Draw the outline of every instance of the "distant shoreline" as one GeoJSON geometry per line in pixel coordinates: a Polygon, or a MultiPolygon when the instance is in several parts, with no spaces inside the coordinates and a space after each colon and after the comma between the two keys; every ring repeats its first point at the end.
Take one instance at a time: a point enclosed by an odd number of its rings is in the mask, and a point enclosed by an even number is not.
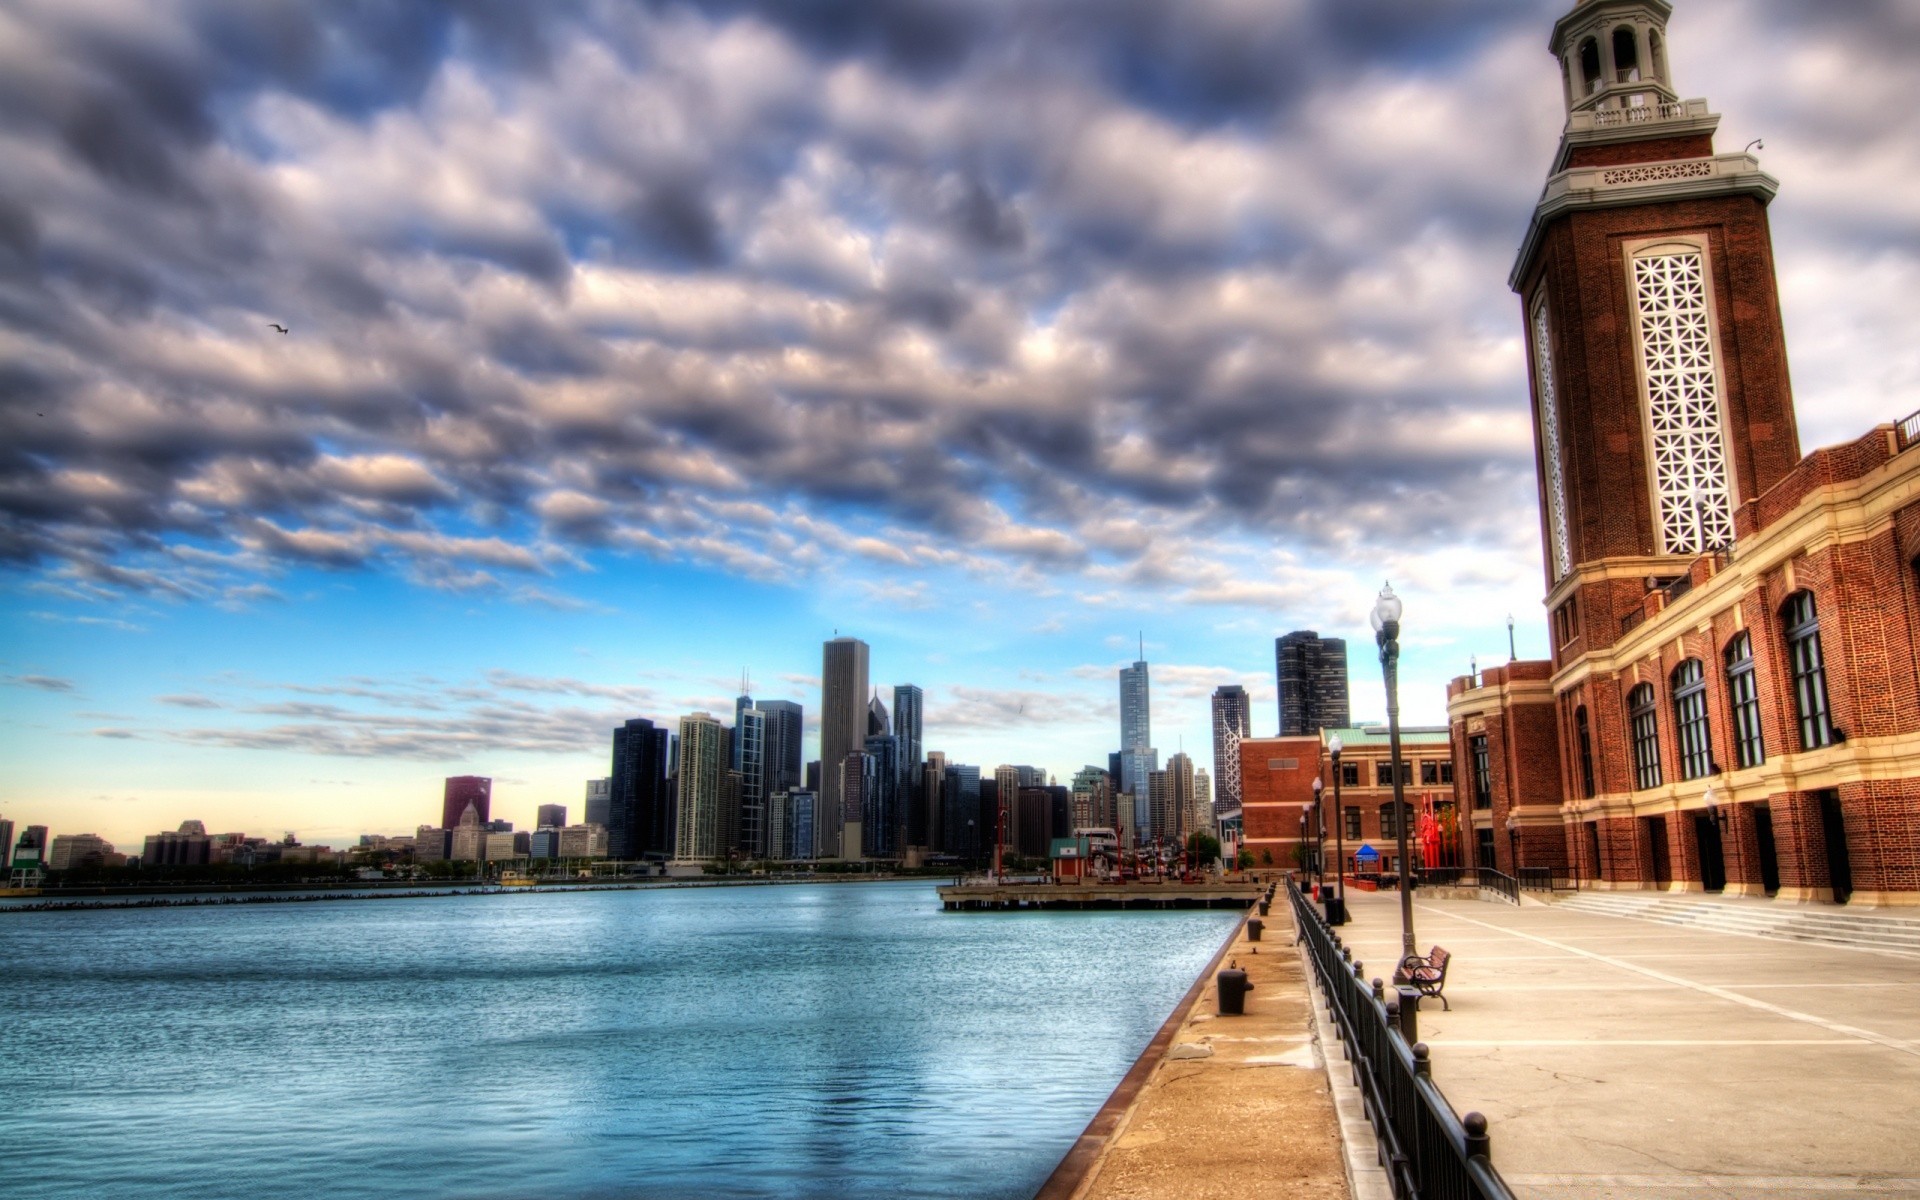
{"type": "Polygon", "coordinates": [[[141,889],[84,891],[61,889],[66,895],[30,897],[0,902],[0,913],[33,913],[420,898],[484,895],[551,894],[565,892],[919,881],[933,882],[948,876],[906,876],[894,874],[828,875],[801,877],[756,877],[750,876],[685,879],[656,878],[627,881],[557,882],[528,886],[485,885],[467,881],[446,884],[288,885],[231,885],[217,888],[141,889]]]}

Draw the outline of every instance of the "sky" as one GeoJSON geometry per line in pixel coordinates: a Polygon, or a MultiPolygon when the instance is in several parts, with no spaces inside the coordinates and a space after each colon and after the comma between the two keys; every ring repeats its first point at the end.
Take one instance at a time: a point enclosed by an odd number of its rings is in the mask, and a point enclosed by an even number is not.
{"type": "MultiPolygon", "coordinates": [[[[0,816],[121,843],[198,818],[210,828],[336,844],[435,820],[443,776],[492,775],[496,813],[530,826],[537,803],[578,804],[621,719],[730,711],[745,671],[754,695],[818,706],[821,641],[841,633],[871,644],[874,683],[926,688],[926,745],[964,763],[1035,763],[1065,777],[1118,747],[1117,671],[1146,643],[1156,745],[1211,766],[1207,696],[1226,682],[1253,692],[1256,735],[1274,732],[1273,637],[1300,628],[1348,638],[1355,718],[1385,715],[1367,615],[1383,580],[1404,597],[1403,719],[1442,722],[1446,679],[1507,656],[1510,613],[1521,657],[1545,655],[1542,567],[1521,324],[1506,278],[1565,118],[1548,33],[1567,0],[473,0],[318,5],[264,0],[0,0],[0,816]]],[[[1904,1],[1676,0],[1668,47],[1678,89],[1723,113],[1719,151],[1751,143],[1783,189],[1770,211],[1804,448],[1835,443],[1920,407],[1920,7],[1904,1]]]]}

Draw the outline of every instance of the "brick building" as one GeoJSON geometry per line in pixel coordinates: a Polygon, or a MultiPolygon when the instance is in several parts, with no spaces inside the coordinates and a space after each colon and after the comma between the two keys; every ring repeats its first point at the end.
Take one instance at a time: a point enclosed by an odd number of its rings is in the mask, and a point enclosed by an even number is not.
{"type": "Polygon", "coordinates": [[[1449,689],[1449,717],[1464,842],[1499,868],[1558,867],[1593,887],[1716,891],[1870,905],[1920,904],[1920,414],[1872,429],[1852,443],[1800,454],[1766,210],[1778,187],[1749,153],[1714,154],[1715,114],[1672,91],[1665,50],[1667,0],[1583,0],[1555,26],[1550,48],[1562,63],[1569,122],[1510,280],[1521,300],[1529,358],[1552,657],[1456,679],[1449,689]]]}
{"type": "MultiPolygon", "coordinates": [[[[1348,871],[1362,868],[1355,855],[1366,845],[1380,855],[1372,870],[1398,870],[1396,811],[1394,807],[1389,732],[1385,726],[1368,726],[1326,729],[1312,736],[1244,740],[1241,745],[1243,843],[1262,867],[1296,865],[1304,831],[1318,849],[1321,814],[1308,808],[1314,803],[1313,780],[1321,779],[1327,819],[1341,823],[1325,825],[1322,855],[1331,872],[1338,843],[1343,840],[1348,871]],[[1337,810],[1330,742],[1337,736],[1342,743],[1337,810]]],[[[1419,833],[1428,823],[1451,832],[1460,827],[1448,728],[1401,727],[1401,769],[1411,855],[1425,865],[1457,865],[1456,841],[1428,852],[1421,850],[1419,833]]]]}

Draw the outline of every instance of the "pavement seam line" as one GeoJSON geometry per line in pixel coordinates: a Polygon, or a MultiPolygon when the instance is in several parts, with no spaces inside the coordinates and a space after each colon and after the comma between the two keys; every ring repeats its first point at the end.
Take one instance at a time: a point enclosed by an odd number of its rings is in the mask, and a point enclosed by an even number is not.
{"type": "Polygon", "coordinates": [[[1903,1040],[1787,1008],[1719,987],[1694,981],[1549,939],[1507,928],[1455,913],[1444,913],[1422,905],[1424,910],[1438,917],[1448,917],[1559,950],[1745,1006],[1884,1046],[1897,1052],[1920,1058],[1920,1050],[1903,1040]]]}

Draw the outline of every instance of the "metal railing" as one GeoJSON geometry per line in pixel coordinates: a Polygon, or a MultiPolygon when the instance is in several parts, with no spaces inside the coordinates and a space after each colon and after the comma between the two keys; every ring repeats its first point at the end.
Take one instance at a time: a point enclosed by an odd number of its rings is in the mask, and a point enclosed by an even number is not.
{"type": "Polygon", "coordinates": [[[1520,867],[1516,873],[1521,890],[1552,892],[1562,890],[1577,890],[1577,885],[1571,875],[1559,868],[1547,867],[1520,867]]]}
{"type": "Polygon", "coordinates": [[[1520,884],[1516,878],[1491,868],[1482,867],[1477,870],[1478,883],[1481,889],[1495,891],[1515,905],[1519,904],[1520,884]]]}
{"type": "Polygon", "coordinates": [[[1397,1200],[1513,1200],[1513,1194],[1492,1165],[1486,1119],[1475,1111],[1459,1117],[1431,1079],[1428,1047],[1417,1039],[1417,994],[1408,989],[1411,1002],[1403,1004],[1400,993],[1387,993],[1378,979],[1367,984],[1362,967],[1290,880],[1287,887],[1300,933],[1366,1111],[1378,1137],[1382,1162],[1397,1200]]]}
{"type": "Polygon", "coordinates": [[[1900,444],[1903,449],[1920,442],[1920,411],[1916,411],[1899,422],[1897,426],[1900,444]]]}
{"type": "Polygon", "coordinates": [[[1466,872],[1462,867],[1423,867],[1416,867],[1414,873],[1418,886],[1452,886],[1460,883],[1466,872]]]}

